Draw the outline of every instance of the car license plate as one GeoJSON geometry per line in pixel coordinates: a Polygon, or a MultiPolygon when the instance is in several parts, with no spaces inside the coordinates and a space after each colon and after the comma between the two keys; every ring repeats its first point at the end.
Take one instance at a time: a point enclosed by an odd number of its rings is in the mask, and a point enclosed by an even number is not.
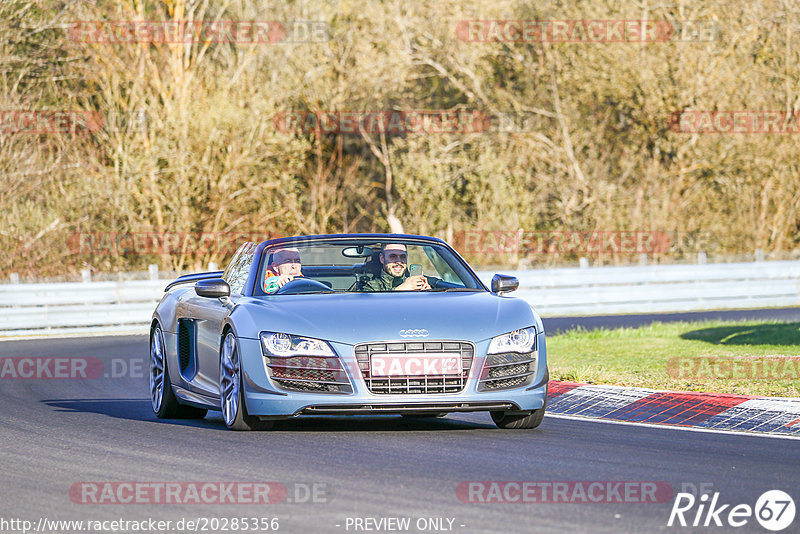
{"type": "Polygon", "coordinates": [[[461,371],[461,359],[459,355],[447,354],[407,354],[385,355],[371,355],[371,376],[430,376],[459,375],[461,371]]]}

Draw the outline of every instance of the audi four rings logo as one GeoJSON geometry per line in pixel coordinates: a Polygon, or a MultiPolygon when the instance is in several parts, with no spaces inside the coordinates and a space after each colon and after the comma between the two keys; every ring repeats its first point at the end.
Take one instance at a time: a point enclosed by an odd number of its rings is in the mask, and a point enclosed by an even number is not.
{"type": "Polygon", "coordinates": [[[402,337],[427,337],[430,333],[425,329],[407,329],[405,330],[401,330],[398,334],[402,337]]]}

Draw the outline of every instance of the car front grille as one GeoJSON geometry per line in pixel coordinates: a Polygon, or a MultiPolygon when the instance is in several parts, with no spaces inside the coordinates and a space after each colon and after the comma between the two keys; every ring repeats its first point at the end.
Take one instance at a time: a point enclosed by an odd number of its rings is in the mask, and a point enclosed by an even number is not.
{"type": "Polygon", "coordinates": [[[324,357],[294,356],[292,357],[265,357],[266,365],[269,370],[269,374],[273,382],[283,389],[294,391],[322,393],[352,393],[352,388],[338,357],[324,357]]]}
{"type": "Polygon", "coordinates": [[[390,342],[356,344],[355,353],[359,368],[369,391],[375,394],[430,394],[457,393],[464,389],[473,361],[475,348],[471,343],[460,341],[394,341],[390,342]],[[441,354],[459,356],[461,361],[461,372],[457,374],[432,374],[385,376],[373,376],[371,366],[372,356],[414,356],[423,357],[427,354],[441,354]]]}
{"type": "Polygon", "coordinates": [[[527,385],[532,381],[536,371],[538,353],[535,351],[527,353],[507,353],[488,355],[485,362],[478,387],[479,391],[510,389],[527,385]]]}

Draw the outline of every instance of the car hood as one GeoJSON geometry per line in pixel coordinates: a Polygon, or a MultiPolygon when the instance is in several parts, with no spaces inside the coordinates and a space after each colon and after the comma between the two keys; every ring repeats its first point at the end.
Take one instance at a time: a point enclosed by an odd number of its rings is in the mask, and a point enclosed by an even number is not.
{"type": "Polygon", "coordinates": [[[351,344],[373,341],[407,339],[459,339],[477,342],[517,329],[534,325],[538,322],[529,304],[522,299],[503,297],[482,291],[476,292],[419,293],[414,292],[288,295],[242,299],[231,314],[240,337],[256,337],[260,331],[276,331],[318,338],[340,343],[351,344]]]}

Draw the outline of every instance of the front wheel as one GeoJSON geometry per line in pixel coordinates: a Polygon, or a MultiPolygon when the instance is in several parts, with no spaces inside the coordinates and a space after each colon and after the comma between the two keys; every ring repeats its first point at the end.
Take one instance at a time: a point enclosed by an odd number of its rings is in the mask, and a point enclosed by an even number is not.
{"type": "Polygon", "coordinates": [[[155,414],[159,418],[203,419],[208,410],[179,404],[174,394],[169,376],[164,338],[160,325],[156,325],[151,332],[150,353],[150,372],[149,381],[152,407],[155,414]]]}
{"type": "MultiPolygon", "coordinates": [[[[516,413],[512,414],[502,411],[494,411],[490,412],[493,420],[498,427],[504,429],[532,429],[538,427],[542,422],[544,417],[547,404],[547,395],[548,387],[545,388],[544,402],[542,408],[524,413],[516,413]]],[[[543,382],[549,385],[549,368],[547,368],[543,382]]]]}
{"type": "Polygon", "coordinates": [[[518,414],[509,414],[503,411],[494,411],[490,412],[493,420],[498,427],[504,429],[532,429],[538,427],[542,422],[545,412],[545,407],[528,413],[518,414]]]}
{"type": "Polygon", "coordinates": [[[243,394],[241,361],[236,338],[233,332],[228,332],[224,339],[220,354],[219,385],[221,409],[226,426],[230,429],[239,431],[258,430],[267,430],[273,427],[272,421],[261,421],[257,417],[247,414],[246,407],[244,403],[243,394]]]}

